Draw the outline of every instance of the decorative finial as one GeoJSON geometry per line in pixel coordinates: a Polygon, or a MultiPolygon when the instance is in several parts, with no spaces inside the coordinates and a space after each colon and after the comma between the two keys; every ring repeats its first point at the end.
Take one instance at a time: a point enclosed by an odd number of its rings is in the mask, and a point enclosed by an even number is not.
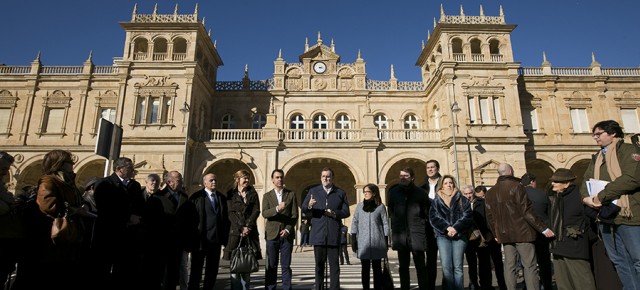
{"type": "Polygon", "coordinates": [[[426,48],[425,47],[425,43],[423,39],[422,41],[422,49],[426,48]]]}
{"type": "Polygon", "coordinates": [[[215,48],[217,49],[217,40],[214,40],[214,45],[213,43],[214,47],[215,48]]]}
{"type": "Polygon", "coordinates": [[[480,4],[480,16],[484,16],[484,13],[482,4],[480,4]]]}
{"type": "Polygon", "coordinates": [[[174,10],[174,15],[177,15],[178,13],[178,3],[176,3],[174,10]]]}
{"type": "Polygon", "coordinates": [[[441,18],[444,18],[445,14],[443,7],[443,6],[442,2],[440,5],[440,14],[441,18]]]}
{"type": "Polygon", "coordinates": [[[320,44],[322,43],[321,34],[319,30],[318,33],[317,43],[320,44]]]}
{"type": "Polygon", "coordinates": [[[358,49],[357,59],[360,60],[362,60],[361,55],[361,51],[362,50],[358,49]]]}
{"type": "Polygon", "coordinates": [[[131,23],[132,22],[136,21],[135,20],[135,18],[137,11],[137,3],[135,3],[134,6],[132,13],[131,23]]]}
{"type": "Polygon", "coordinates": [[[92,61],[92,50],[90,50],[90,52],[87,60],[85,61],[90,62],[92,61]]]}
{"type": "Polygon", "coordinates": [[[38,51],[37,56],[35,60],[36,61],[40,61],[41,55],[41,51],[38,51]]]}
{"type": "Polygon", "coordinates": [[[430,38],[430,31],[428,30],[427,40],[431,39],[430,38]]]}
{"type": "Polygon", "coordinates": [[[503,17],[504,17],[504,14],[502,5],[499,6],[500,16],[503,17]]]}
{"type": "Polygon", "coordinates": [[[249,77],[248,64],[245,64],[244,75],[244,79],[249,79],[249,77]]]}
{"type": "Polygon", "coordinates": [[[309,50],[308,37],[305,37],[305,47],[304,51],[307,52],[309,50]]]}
{"type": "Polygon", "coordinates": [[[596,60],[594,52],[592,52],[592,60],[591,67],[595,67],[597,66],[599,67],[600,65],[596,60]]]}
{"type": "Polygon", "coordinates": [[[205,26],[205,21],[206,17],[203,17],[202,20],[202,25],[205,26]]]}
{"type": "Polygon", "coordinates": [[[390,75],[392,80],[395,79],[396,79],[395,76],[394,68],[393,64],[391,64],[390,75]]]}
{"type": "Polygon", "coordinates": [[[158,4],[156,2],[155,4],[153,14],[156,15],[157,13],[158,8],[158,4]]]}
{"type": "Polygon", "coordinates": [[[546,53],[547,52],[543,51],[543,61],[542,66],[548,66],[552,65],[548,62],[547,58],[546,53]]]}
{"type": "Polygon", "coordinates": [[[196,3],[195,6],[194,14],[197,15],[198,13],[198,3],[196,3]]]}
{"type": "Polygon", "coordinates": [[[331,51],[334,52],[335,52],[335,49],[334,40],[332,37],[331,42],[331,51]]]}
{"type": "Polygon", "coordinates": [[[278,59],[282,59],[282,49],[279,49],[278,55],[278,59]]]}
{"type": "Polygon", "coordinates": [[[460,16],[464,16],[464,13],[463,6],[461,3],[460,8],[460,16]]]}
{"type": "Polygon", "coordinates": [[[208,32],[208,36],[211,37],[211,29],[209,29],[208,32]]]}

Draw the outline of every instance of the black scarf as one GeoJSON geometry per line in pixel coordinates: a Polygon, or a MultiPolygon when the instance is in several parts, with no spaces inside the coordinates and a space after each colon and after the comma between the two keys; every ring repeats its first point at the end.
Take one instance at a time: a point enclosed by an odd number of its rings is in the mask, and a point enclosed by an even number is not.
{"type": "Polygon", "coordinates": [[[363,210],[366,212],[372,212],[376,209],[378,205],[374,202],[376,201],[372,199],[368,200],[364,200],[363,203],[363,210]]]}

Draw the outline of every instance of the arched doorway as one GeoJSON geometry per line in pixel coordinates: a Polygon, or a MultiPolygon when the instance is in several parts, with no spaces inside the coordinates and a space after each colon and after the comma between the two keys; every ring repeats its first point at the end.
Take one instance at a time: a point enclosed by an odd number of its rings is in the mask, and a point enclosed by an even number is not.
{"type": "MultiPolygon", "coordinates": [[[[531,160],[527,160],[526,163],[527,172],[534,174],[536,177],[537,185],[538,189],[545,190],[550,183],[548,179],[552,176],[555,169],[551,164],[543,160],[537,159],[533,159],[531,160]]],[[[524,173],[520,173],[515,177],[521,177],[524,173]]]]}
{"type": "Polygon", "coordinates": [[[586,171],[591,161],[590,159],[583,159],[576,162],[571,166],[570,170],[577,176],[576,180],[576,184],[577,186],[581,186],[583,184],[584,180],[584,174],[586,171]]]}
{"type": "MultiPolygon", "coordinates": [[[[399,181],[399,174],[401,170],[407,167],[411,167],[414,171],[415,175],[414,183],[418,186],[422,185],[426,180],[426,172],[425,168],[426,166],[426,162],[418,159],[410,158],[406,158],[398,161],[392,165],[384,178],[384,183],[386,184],[386,188],[385,192],[387,193],[394,187],[398,185],[399,181]]],[[[388,199],[388,193],[381,197],[385,197],[385,204],[388,199]]]]}
{"type": "Polygon", "coordinates": [[[16,190],[22,189],[27,186],[36,186],[39,180],[42,175],[42,160],[37,160],[32,162],[28,165],[21,169],[20,172],[15,174],[16,182],[16,190]]]}
{"type": "Polygon", "coordinates": [[[89,162],[80,167],[75,169],[76,173],[76,183],[81,190],[83,190],[82,186],[83,186],[85,181],[91,177],[95,176],[99,178],[104,177],[105,166],[106,160],[97,159],[89,162]]]}

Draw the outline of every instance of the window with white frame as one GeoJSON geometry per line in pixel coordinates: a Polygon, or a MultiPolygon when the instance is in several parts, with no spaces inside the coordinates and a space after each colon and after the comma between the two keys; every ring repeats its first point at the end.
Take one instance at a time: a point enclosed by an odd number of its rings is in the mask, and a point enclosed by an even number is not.
{"type": "Polygon", "coordinates": [[[522,111],[523,127],[525,133],[533,133],[538,131],[539,129],[538,125],[537,112],[536,108],[531,108],[529,109],[523,109],[522,111]]]}
{"type": "Polygon", "coordinates": [[[634,108],[632,109],[621,109],[621,114],[623,126],[625,133],[640,133],[640,126],[637,111],[638,110],[634,108]]]}
{"type": "Polygon", "coordinates": [[[389,128],[387,117],[383,114],[378,114],[374,116],[374,125],[378,128],[379,132],[378,130],[379,139],[387,139],[386,132],[383,132],[379,130],[388,129],[388,126],[389,128]]]}
{"type": "MultiPolygon", "coordinates": [[[[313,129],[325,129],[325,131],[328,127],[328,123],[327,118],[324,114],[319,114],[314,117],[313,122],[313,129]]],[[[328,137],[327,136],[326,132],[314,132],[313,134],[313,138],[316,139],[325,139],[328,137]]]]}
{"type": "Polygon", "coordinates": [[[479,97],[480,111],[480,120],[482,124],[490,124],[492,123],[490,113],[490,104],[489,99],[485,97],[481,97],[480,99],[479,97]]]}
{"type": "Polygon", "coordinates": [[[496,124],[500,124],[502,123],[502,119],[500,107],[500,99],[498,98],[493,98],[493,111],[495,118],[495,122],[496,124]]]}
{"type": "Polygon", "coordinates": [[[418,129],[418,121],[417,117],[413,114],[408,114],[404,119],[404,129],[418,129]]]}
{"type": "Polygon", "coordinates": [[[469,112],[469,116],[470,124],[475,124],[476,122],[477,117],[476,114],[476,109],[475,98],[473,97],[469,97],[468,100],[469,112]]]}
{"type": "MultiPolygon", "coordinates": [[[[339,130],[346,130],[351,129],[351,124],[349,116],[346,114],[341,114],[337,116],[335,124],[335,128],[339,130]]],[[[351,139],[350,132],[339,132],[339,131],[336,133],[337,139],[351,139]]]]}
{"type": "Polygon", "coordinates": [[[253,117],[252,124],[252,128],[255,129],[262,129],[266,124],[266,115],[264,114],[255,114],[253,117]]]}
{"type": "Polygon", "coordinates": [[[222,118],[221,125],[221,129],[235,129],[236,127],[235,119],[233,115],[231,114],[225,114],[222,118]]]}
{"type": "Polygon", "coordinates": [[[502,121],[501,103],[502,101],[500,96],[468,96],[469,116],[469,120],[470,124],[502,124],[503,120],[502,121]]]}
{"type": "MultiPolygon", "coordinates": [[[[304,117],[300,114],[296,114],[291,117],[290,122],[290,129],[297,130],[301,130],[305,129],[305,122],[304,117]]],[[[302,131],[293,131],[295,132],[290,132],[289,137],[290,139],[295,140],[299,140],[304,139],[304,132],[302,131]]]]}
{"type": "Polygon", "coordinates": [[[142,97],[137,97],[135,123],[144,125],[148,124],[155,125],[161,124],[165,124],[169,123],[169,115],[171,104],[171,98],[166,96],[160,97],[154,97],[150,96],[142,97]]]}
{"type": "Polygon", "coordinates": [[[572,123],[573,131],[575,133],[586,133],[590,132],[589,124],[586,112],[586,109],[582,108],[571,108],[570,111],[572,123]]]}

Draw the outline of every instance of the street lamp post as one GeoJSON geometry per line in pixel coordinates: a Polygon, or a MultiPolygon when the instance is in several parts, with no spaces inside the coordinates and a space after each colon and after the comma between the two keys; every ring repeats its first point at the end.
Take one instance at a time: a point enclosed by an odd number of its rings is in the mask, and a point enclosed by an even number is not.
{"type": "Polygon", "coordinates": [[[461,110],[456,100],[450,107],[451,111],[452,135],[453,143],[454,159],[454,163],[456,175],[456,179],[458,183],[459,184],[460,184],[458,164],[457,154],[456,137],[456,119],[454,115],[455,114],[457,115],[461,110]]]}
{"type": "Polygon", "coordinates": [[[180,112],[184,114],[187,119],[187,129],[185,137],[185,141],[183,157],[183,164],[182,173],[184,182],[183,187],[184,185],[186,190],[189,190],[188,185],[189,187],[189,180],[188,182],[186,171],[187,173],[187,160],[188,142],[190,130],[189,118],[188,113],[190,112],[190,108],[189,104],[185,101],[182,108],[180,108],[180,112]]]}

